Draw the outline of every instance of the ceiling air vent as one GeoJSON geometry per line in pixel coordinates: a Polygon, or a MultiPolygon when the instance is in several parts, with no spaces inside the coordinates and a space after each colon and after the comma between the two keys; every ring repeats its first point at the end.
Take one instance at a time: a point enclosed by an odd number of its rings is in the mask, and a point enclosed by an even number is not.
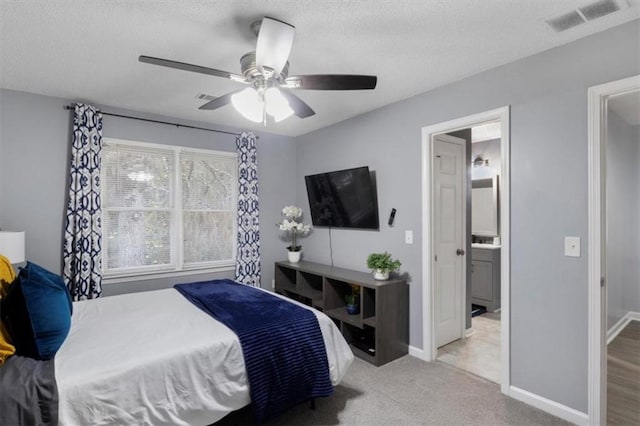
{"type": "Polygon", "coordinates": [[[612,0],[601,0],[578,9],[587,21],[591,21],[615,12],[621,9],[621,6],[616,1],[612,0]]]}
{"type": "Polygon", "coordinates": [[[582,17],[577,11],[571,11],[571,12],[549,19],[545,22],[556,32],[561,32],[582,24],[586,22],[582,17]]]}
{"type": "Polygon", "coordinates": [[[218,97],[204,93],[199,93],[201,94],[197,94],[195,98],[200,100],[204,100],[209,101],[216,99],[218,97]]]}
{"type": "Polygon", "coordinates": [[[557,32],[562,32],[577,26],[600,18],[629,7],[625,0],[599,0],[562,15],[551,18],[545,21],[550,28],[557,32]]]}

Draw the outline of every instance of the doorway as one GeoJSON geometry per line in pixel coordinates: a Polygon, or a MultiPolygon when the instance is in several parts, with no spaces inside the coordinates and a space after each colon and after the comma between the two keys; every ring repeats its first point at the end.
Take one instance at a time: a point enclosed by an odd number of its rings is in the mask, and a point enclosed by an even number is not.
{"type": "MultiPolygon", "coordinates": [[[[491,121],[446,134],[450,136],[457,136],[464,139],[470,152],[465,163],[467,190],[465,194],[468,202],[466,209],[466,239],[471,241],[470,250],[467,243],[466,270],[466,294],[464,318],[465,333],[449,339],[445,337],[436,323],[436,344],[438,348],[437,359],[441,361],[499,384],[501,376],[501,327],[500,272],[501,250],[499,226],[500,222],[499,205],[500,194],[499,185],[501,172],[501,121],[491,121]]],[[[436,272],[434,283],[436,287],[436,320],[438,317],[438,288],[443,285],[436,272]]],[[[434,232],[436,239],[441,225],[435,220],[434,232]]],[[[436,191],[434,210],[438,212],[438,197],[436,191]]],[[[442,252],[437,247],[436,252],[442,252]]]]}
{"type": "MultiPolygon", "coordinates": [[[[438,335],[438,323],[441,319],[438,312],[441,294],[438,294],[438,251],[440,242],[436,239],[438,231],[436,221],[438,211],[437,188],[432,184],[436,183],[434,173],[437,169],[434,145],[439,135],[460,136],[460,132],[486,123],[497,123],[501,136],[499,152],[501,157],[497,160],[502,174],[499,179],[486,179],[478,194],[491,194],[494,189],[501,195],[495,200],[496,214],[500,213],[499,222],[496,224],[500,242],[492,240],[496,235],[477,235],[478,239],[472,243],[471,232],[472,221],[471,209],[463,211],[465,219],[465,232],[462,239],[455,244],[465,260],[462,269],[462,277],[472,277],[474,273],[487,277],[487,270],[482,268],[483,264],[472,265],[471,256],[476,244],[493,245],[500,244],[500,253],[493,272],[499,279],[499,290],[495,292],[498,304],[489,306],[488,293],[484,293],[484,309],[498,315],[500,319],[499,323],[494,323],[494,331],[499,331],[499,372],[493,376],[495,381],[500,383],[503,394],[508,392],[510,384],[509,373],[509,273],[510,268],[509,235],[510,214],[509,207],[509,106],[423,128],[422,150],[423,213],[422,218],[423,240],[423,332],[424,360],[431,361],[438,358],[438,348],[443,342],[438,335]]],[[[457,319],[457,334],[452,338],[471,341],[468,334],[472,331],[471,302],[474,291],[470,286],[470,280],[463,279],[459,285],[459,304],[462,314],[457,319]]],[[[471,151],[469,150],[464,175],[472,174],[471,151]]],[[[471,204],[473,187],[469,185],[467,198],[471,204]]],[[[488,257],[484,262],[492,262],[488,257]]]]}
{"type": "Polygon", "coordinates": [[[640,298],[640,244],[638,236],[640,232],[640,148],[640,75],[594,87],[589,89],[589,146],[590,152],[589,179],[589,424],[637,424],[640,420],[638,389],[640,385],[640,298]]]}

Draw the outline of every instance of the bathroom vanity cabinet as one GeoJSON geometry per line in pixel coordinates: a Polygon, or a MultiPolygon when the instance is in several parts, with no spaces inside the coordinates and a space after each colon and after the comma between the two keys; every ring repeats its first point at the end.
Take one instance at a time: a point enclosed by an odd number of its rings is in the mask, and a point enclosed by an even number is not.
{"type": "Polygon", "coordinates": [[[472,262],[471,283],[472,293],[471,298],[472,304],[483,306],[489,311],[493,312],[500,308],[500,300],[501,296],[500,287],[500,254],[501,250],[499,246],[487,245],[483,245],[487,248],[480,248],[479,245],[472,245],[472,262]]]}

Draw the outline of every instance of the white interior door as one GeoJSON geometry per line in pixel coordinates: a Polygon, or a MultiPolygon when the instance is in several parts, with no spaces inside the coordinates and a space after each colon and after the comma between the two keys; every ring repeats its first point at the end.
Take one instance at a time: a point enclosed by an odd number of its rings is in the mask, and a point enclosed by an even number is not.
{"type": "Polygon", "coordinates": [[[464,317],[463,289],[465,252],[464,215],[466,202],[464,190],[465,164],[465,140],[444,134],[434,136],[432,153],[433,167],[433,236],[434,306],[436,347],[440,347],[462,337],[464,317]]]}

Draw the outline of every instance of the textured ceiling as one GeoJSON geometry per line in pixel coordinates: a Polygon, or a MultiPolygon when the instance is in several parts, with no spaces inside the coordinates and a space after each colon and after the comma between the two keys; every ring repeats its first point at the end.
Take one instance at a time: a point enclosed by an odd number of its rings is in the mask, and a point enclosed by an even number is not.
{"type": "Polygon", "coordinates": [[[239,58],[245,53],[255,49],[255,38],[249,28],[250,23],[266,15],[289,22],[297,28],[290,58],[290,74],[345,73],[374,74],[378,76],[378,86],[374,91],[343,92],[296,91],[316,112],[316,116],[304,119],[294,117],[262,130],[295,137],[468,76],[569,42],[637,18],[639,0],[625,0],[630,8],[561,33],[553,33],[543,21],[592,2],[569,0],[283,1],[105,1],[85,0],[63,1],[0,1],[0,87],[90,102],[209,123],[256,129],[263,128],[244,119],[229,106],[215,111],[201,111],[197,108],[204,102],[195,98],[199,92],[219,96],[237,89],[240,85],[223,79],[139,63],[136,58],[142,54],[202,65],[236,73],[240,72],[239,58]]]}

